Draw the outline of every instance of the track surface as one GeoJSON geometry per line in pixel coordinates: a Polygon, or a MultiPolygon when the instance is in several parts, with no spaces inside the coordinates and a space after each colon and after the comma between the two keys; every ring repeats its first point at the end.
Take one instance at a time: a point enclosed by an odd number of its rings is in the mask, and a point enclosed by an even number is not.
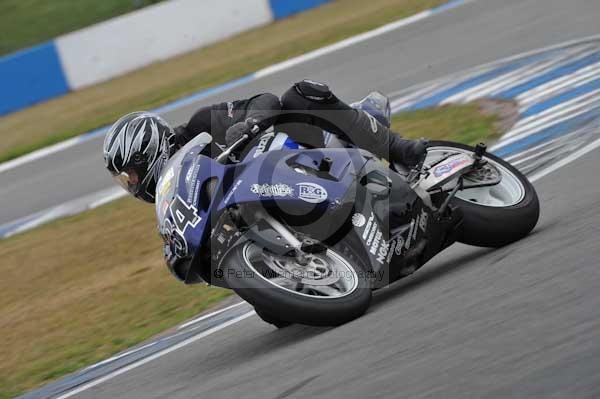
{"type": "Polygon", "coordinates": [[[542,219],[534,234],[518,243],[499,250],[491,250],[460,246],[450,249],[409,279],[379,294],[367,315],[349,324],[333,329],[325,329],[295,326],[278,331],[253,316],[158,359],[74,396],[78,398],[268,398],[330,397],[343,398],[442,398],[600,398],[600,276],[598,272],[600,217],[597,210],[600,205],[600,152],[595,151],[571,164],[566,168],[540,180],[536,185],[544,205],[542,219]]]}
{"type": "MultiPolygon", "coordinates": [[[[561,0],[478,0],[453,10],[311,61],[209,98],[198,103],[170,112],[165,116],[172,122],[184,122],[198,106],[212,102],[247,96],[257,92],[270,91],[280,94],[293,82],[305,77],[329,82],[341,98],[355,99],[375,89],[388,93],[503,57],[581,37],[599,33],[597,18],[600,13],[600,3],[593,0],[578,0],[566,2],[561,0]]],[[[0,174],[0,202],[2,206],[0,225],[61,204],[66,201],[112,187],[113,183],[104,170],[101,158],[101,137],[0,174]]]]}
{"type": "MultiPolygon", "coordinates": [[[[441,255],[415,275],[378,294],[368,314],[353,322],[331,330],[297,326],[276,330],[253,316],[175,351],[73,396],[79,398],[201,398],[376,397],[595,398],[600,397],[600,274],[598,270],[600,222],[600,175],[600,151],[596,150],[535,183],[542,203],[542,219],[533,234],[516,244],[495,251],[456,245],[441,255]]],[[[219,97],[228,98],[258,90],[258,86],[281,93],[286,85],[304,75],[331,82],[342,97],[355,98],[374,88],[387,92],[520,52],[599,32],[596,18],[600,13],[600,3],[593,1],[506,1],[482,0],[307,64],[219,97]]],[[[182,109],[170,115],[177,120],[190,112],[182,109]]],[[[91,142],[76,150],[82,152],[96,150],[91,142]]]]}

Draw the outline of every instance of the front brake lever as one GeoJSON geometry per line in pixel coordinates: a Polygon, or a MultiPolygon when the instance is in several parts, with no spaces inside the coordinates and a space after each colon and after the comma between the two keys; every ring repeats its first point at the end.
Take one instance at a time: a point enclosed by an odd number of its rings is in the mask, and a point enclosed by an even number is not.
{"type": "Polygon", "coordinates": [[[248,140],[249,136],[250,135],[244,134],[243,136],[226,149],[220,154],[215,158],[215,161],[221,163],[221,164],[225,164],[227,160],[234,150],[236,150],[239,146],[243,144],[248,140]]]}
{"type": "Polygon", "coordinates": [[[427,170],[422,170],[424,169],[424,165],[427,157],[423,156],[421,160],[411,169],[407,177],[407,181],[411,184],[416,181],[418,180],[421,175],[425,174],[429,168],[427,168],[427,170]]]}

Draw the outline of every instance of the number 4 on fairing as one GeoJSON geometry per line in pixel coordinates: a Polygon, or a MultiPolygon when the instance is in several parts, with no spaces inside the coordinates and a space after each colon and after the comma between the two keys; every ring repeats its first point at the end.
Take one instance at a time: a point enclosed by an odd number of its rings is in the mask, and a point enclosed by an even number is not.
{"type": "Polygon", "coordinates": [[[171,203],[169,208],[175,224],[178,230],[184,235],[186,230],[189,227],[195,228],[201,219],[196,208],[188,204],[178,195],[171,203]]]}

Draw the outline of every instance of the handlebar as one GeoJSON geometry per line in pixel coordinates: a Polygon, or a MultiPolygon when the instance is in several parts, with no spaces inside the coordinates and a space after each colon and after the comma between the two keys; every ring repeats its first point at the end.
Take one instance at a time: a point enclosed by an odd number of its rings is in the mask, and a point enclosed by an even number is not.
{"type": "Polygon", "coordinates": [[[215,158],[215,161],[220,163],[225,165],[227,161],[232,152],[242,145],[243,144],[249,139],[249,135],[245,134],[243,136],[226,149],[219,155],[215,158]]]}

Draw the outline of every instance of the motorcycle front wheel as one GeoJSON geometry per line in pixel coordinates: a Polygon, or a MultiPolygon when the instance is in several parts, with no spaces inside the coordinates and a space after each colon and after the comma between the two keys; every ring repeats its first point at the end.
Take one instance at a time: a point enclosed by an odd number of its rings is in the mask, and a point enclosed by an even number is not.
{"type": "Polygon", "coordinates": [[[223,265],[224,276],[230,288],[261,312],[281,322],[296,323],[317,326],[337,326],[353,320],[366,312],[371,301],[372,293],[369,276],[358,257],[354,256],[349,246],[340,244],[316,254],[306,254],[305,258],[299,259],[293,256],[279,255],[270,252],[251,241],[247,241],[233,249],[223,265]]]}

